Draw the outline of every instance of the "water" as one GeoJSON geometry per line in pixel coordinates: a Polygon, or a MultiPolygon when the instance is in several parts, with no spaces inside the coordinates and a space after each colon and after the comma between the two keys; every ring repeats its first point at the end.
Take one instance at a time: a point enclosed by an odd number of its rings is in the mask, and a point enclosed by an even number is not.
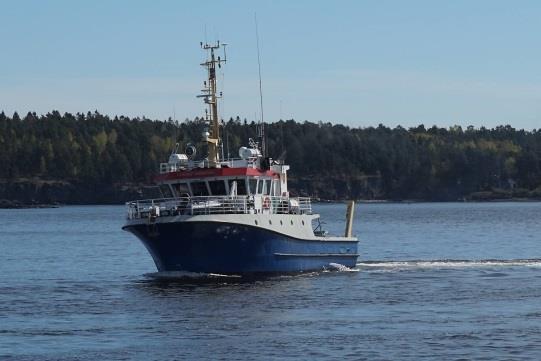
{"type": "MultiPolygon", "coordinates": [[[[299,359],[410,360],[429,359],[540,360],[541,354],[541,203],[448,204],[362,204],[357,206],[355,231],[361,239],[361,258],[356,270],[346,270],[337,265],[331,271],[258,280],[199,275],[159,274],[143,246],[130,234],[120,231],[124,208],[112,206],[66,207],[55,209],[0,210],[0,358],[28,360],[205,359],[299,359]]],[[[324,204],[315,206],[326,221],[325,227],[333,233],[343,233],[344,205],[324,204]]]]}

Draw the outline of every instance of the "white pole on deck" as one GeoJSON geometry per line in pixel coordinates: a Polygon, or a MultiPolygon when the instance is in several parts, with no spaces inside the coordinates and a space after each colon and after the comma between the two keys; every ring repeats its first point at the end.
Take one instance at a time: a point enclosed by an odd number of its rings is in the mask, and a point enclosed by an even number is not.
{"type": "Polygon", "coordinates": [[[348,204],[347,208],[346,217],[346,222],[345,237],[352,237],[352,228],[355,205],[355,202],[351,200],[348,204]]]}

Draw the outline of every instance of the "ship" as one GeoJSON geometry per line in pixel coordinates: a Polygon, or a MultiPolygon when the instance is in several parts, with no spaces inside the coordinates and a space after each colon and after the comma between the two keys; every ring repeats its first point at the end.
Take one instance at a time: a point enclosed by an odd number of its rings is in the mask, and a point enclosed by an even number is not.
{"type": "Polygon", "coordinates": [[[358,258],[358,239],[352,235],[353,202],[348,203],[344,236],[331,236],[323,229],[319,214],[313,212],[311,198],[289,195],[287,173],[290,167],[281,159],[269,158],[265,145],[264,124],[261,120],[256,137],[248,139],[247,145],[239,148],[238,157],[224,157],[217,104],[223,95],[217,89],[216,71],[227,61],[224,43],[217,42],[201,44],[201,48],[206,52],[206,60],[201,64],[208,73],[200,95],[206,106],[202,139],[195,143],[186,144],[182,154],[178,142],[167,162],[162,163],[154,180],[161,191],[162,198],[126,202],[127,214],[126,223],[122,228],[138,237],[150,254],[158,271],[179,271],[230,275],[308,272],[343,267],[354,268],[358,258]],[[217,55],[220,48],[224,52],[217,55]]]}

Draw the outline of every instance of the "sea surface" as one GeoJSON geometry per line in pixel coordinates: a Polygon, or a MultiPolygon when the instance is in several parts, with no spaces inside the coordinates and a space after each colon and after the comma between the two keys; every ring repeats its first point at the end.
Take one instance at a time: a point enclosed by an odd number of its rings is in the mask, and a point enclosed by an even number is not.
{"type": "MultiPolygon", "coordinates": [[[[355,269],[337,269],[316,273],[251,280],[204,275],[160,274],[142,245],[135,237],[120,230],[124,217],[124,206],[73,206],[50,209],[0,210],[0,359],[29,360],[255,360],[350,360],[541,360],[541,203],[527,203],[461,203],[357,204],[354,231],[361,240],[359,263],[355,269]]],[[[343,234],[345,204],[315,204],[314,209],[320,213],[330,233],[343,234]]]]}

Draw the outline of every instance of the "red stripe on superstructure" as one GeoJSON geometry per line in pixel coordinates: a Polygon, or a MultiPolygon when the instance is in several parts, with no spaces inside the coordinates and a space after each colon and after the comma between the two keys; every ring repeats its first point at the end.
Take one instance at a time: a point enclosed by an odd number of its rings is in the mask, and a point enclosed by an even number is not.
{"type": "Polygon", "coordinates": [[[279,174],[270,170],[264,171],[252,168],[201,168],[197,169],[187,170],[156,175],[154,179],[157,182],[170,181],[180,179],[196,179],[217,177],[238,176],[264,176],[277,177],[279,174]]]}

